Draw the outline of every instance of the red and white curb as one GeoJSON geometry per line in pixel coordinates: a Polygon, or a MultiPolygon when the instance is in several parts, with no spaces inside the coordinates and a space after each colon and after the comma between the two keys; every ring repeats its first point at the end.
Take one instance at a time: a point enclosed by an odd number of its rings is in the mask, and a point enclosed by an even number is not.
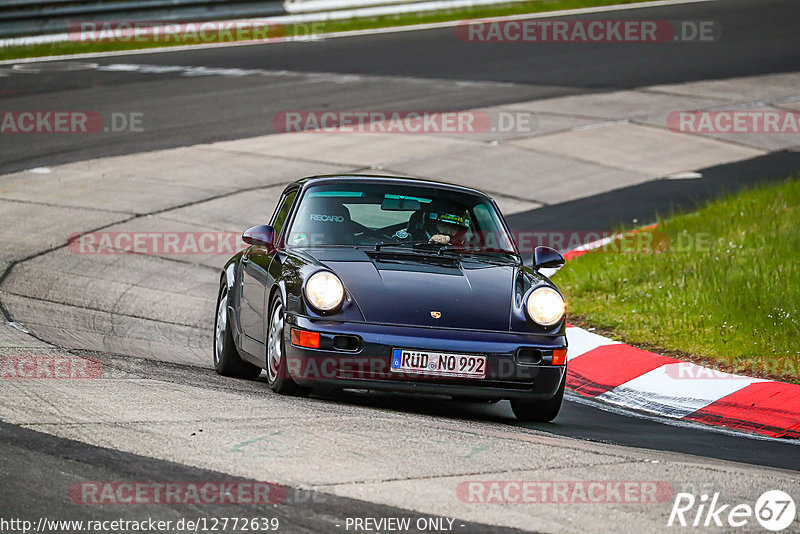
{"type": "MultiPolygon", "coordinates": [[[[760,434],[775,438],[800,439],[800,385],[729,374],[647,351],[604,337],[575,326],[567,325],[568,346],[567,387],[582,396],[589,397],[614,405],[676,419],[760,434]]],[[[565,253],[565,258],[571,259],[610,242],[611,237],[565,253]]]]}
{"type": "MultiPolygon", "coordinates": [[[[567,262],[585,254],[590,251],[604,246],[624,236],[621,234],[616,234],[585,244],[561,253],[567,262]]],[[[656,229],[657,224],[652,224],[637,229],[631,230],[628,234],[635,234],[644,231],[656,229]]]]}

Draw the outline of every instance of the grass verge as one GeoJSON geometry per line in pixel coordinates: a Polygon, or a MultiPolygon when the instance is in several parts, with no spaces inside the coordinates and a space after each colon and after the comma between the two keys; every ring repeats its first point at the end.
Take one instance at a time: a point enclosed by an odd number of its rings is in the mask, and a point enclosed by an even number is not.
{"type": "MultiPolygon", "coordinates": [[[[492,6],[365,18],[281,26],[267,35],[272,38],[286,36],[309,36],[315,33],[329,33],[450,21],[544,12],[569,9],[636,3],[649,0],[537,0],[531,1],[496,5],[492,6]]],[[[186,40],[177,41],[164,39],[157,42],[123,42],[113,41],[91,42],[76,42],[72,41],[22,46],[12,46],[0,48],[0,60],[8,60],[33,57],[141,49],[195,44],[202,46],[203,42],[186,40]]]]}
{"type": "Polygon", "coordinates": [[[569,262],[556,276],[556,281],[565,293],[574,323],[584,321],[611,336],[635,345],[686,359],[727,371],[800,383],[800,179],[794,178],[777,185],[770,185],[744,191],[710,203],[697,211],[660,220],[656,230],[613,243],[569,262]]]}

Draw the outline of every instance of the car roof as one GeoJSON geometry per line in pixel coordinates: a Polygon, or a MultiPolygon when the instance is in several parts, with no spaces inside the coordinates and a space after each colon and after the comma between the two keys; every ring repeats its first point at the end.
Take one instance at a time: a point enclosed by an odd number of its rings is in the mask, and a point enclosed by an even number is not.
{"type": "Polygon", "coordinates": [[[318,175],[310,176],[299,179],[292,183],[289,187],[297,185],[302,187],[308,185],[326,183],[405,183],[411,185],[458,191],[475,194],[481,196],[491,198],[485,193],[476,189],[449,183],[411,177],[384,175],[365,175],[332,174],[328,175],[318,175]]]}

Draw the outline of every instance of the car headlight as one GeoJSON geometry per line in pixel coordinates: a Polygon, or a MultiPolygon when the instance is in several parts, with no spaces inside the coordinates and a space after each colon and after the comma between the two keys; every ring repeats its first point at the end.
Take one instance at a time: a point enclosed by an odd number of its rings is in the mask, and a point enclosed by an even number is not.
{"type": "Polygon", "coordinates": [[[538,324],[544,326],[552,326],[559,322],[564,316],[566,309],[565,301],[559,293],[550,287],[541,287],[531,292],[527,300],[526,305],[529,317],[538,324]]]}
{"type": "Polygon", "coordinates": [[[336,275],[327,271],[320,271],[311,276],[306,282],[305,291],[306,298],[311,306],[320,311],[326,312],[331,311],[338,307],[342,303],[344,296],[344,288],[342,283],[336,275]]]}

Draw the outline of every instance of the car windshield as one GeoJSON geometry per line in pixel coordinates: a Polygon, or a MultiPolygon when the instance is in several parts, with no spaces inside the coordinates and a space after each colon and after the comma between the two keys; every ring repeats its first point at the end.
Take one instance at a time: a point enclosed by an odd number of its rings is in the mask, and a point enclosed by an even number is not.
{"type": "Polygon", "coordinates": [[[438,251],[515,253],[510,237],[494,204],[485,196],[468,192],[387,182],[383,183],[350,182],[342,184],[318,184],[308,188],[286,237],[286,246],[301,248],[321,246],[370,246],[376,249],[402,247],[411,249],[433,247],[438,251]]]}

